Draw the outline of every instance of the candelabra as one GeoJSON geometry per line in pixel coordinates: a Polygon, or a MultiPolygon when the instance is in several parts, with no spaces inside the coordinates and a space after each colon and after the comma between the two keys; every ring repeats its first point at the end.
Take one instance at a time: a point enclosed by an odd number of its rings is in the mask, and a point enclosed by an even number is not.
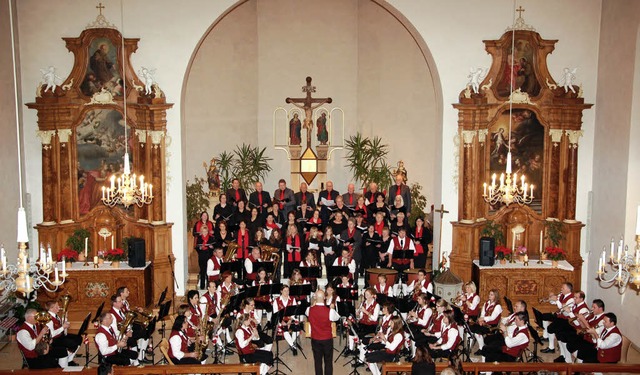
{"type": "Polygon", "coordinates": [[[607,288],[617,286],[619,294],[623,294],[629,285],[633,284],[636,288],[640,288],[640,235],[636,235],[635,240],[636,240],[635,255],[629,254],[628,245],[624,245],[624,239],[621,238],[617,247],[617,254],[614,239],[611,240],[609,262],[606,262],[606,246],[603,247],[602,255],[599,260],[597,275],[597,279],[602,287],[607,288]],[[607,274],[606,265],[609,265],[613,275],[607,279],[604,274],[607,274]]]}
{"type": "Polygon", "coordinates": [[[139,207],[152,202],[153,196],[153,185],[144,182],[144,175],[138,176],[139,183],[136,182],[136,174],[131,175],[129,162],[128,153],[125,153],[124,160],[124,171],[120,177],[112,175],[110,179],[110,187],[102,186],[102,202],[106,205],[110,207],[120,204],[126,207],[135,204],[139,207]]]}
{"type": "Polygon", "coordinates": [[[517,173],[511,173],[511,153],[509,152],[507,156],[507,164],[506,173],[502,173],[499,180],[500,184],[499,187],[496,183],[496,174],[494,173],[492,177],[491,185],[483,184],[483,197],[486,202],[493,206],[502,203],[508,205],[515,202],[521,205],[532,203],[534,186],[526,183],[524,174],[520,177],[521,183],[519,187],[517,183],[518,178],[517,173]]]}
{"type": "Polygon", "coordinates": [[[68,275],[65,270],[63,264],[61,274],[58,269],[58,263],[53,261],[51,255],[51,248],[49,247],[46,253],[43,247],[40,248],[40,257],[36,262],[30,263],[28,257],[25,242],[19,242],[19,252],[16,264],[8,264],[4,247],[0,247],[0,258],[2,265],[2,269],[0,273],[0,291],[13,293],[18,292],[27,297],[33,291],[42,288],[50,292],[56,291],[60,285],[62,285],[68,275]]]}

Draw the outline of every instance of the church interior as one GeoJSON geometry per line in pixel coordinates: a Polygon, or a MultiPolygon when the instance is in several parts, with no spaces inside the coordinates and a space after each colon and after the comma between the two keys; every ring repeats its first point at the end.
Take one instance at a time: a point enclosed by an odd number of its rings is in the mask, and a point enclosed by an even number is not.
{"type": "MultiPolygon", "coordinates": [[[[347,207],[343,233],[351,233],[351,220],[365,233],[377,229],[372,181],[389,205],[384,219],[390,226],[390,254],[404,253],[396,213],[405,212],[408,242],[420,243],[413,232],[417,217],[425,221],[431,238],[420,247],[420,268],[392,256],[401,291],[422,268],[434,285],[424,295],[451,293],[441,297],[454,304],[463,283],[472,282],[483,303],[490,293],[527,303],[533,326],[534,310],[562,315],[560,298],[567,283],[583,295],[588,310],[597,299],[615,316],[626,347],[621,363],[640,364],[640,295],[640,2],[631,0],[487,0],[483,1],[387,0],[136,0],[68,1],[0,0],[0,83],[0,131],[4,134],[0,153],[3,203],[0,207],[0,241],[3,245],[0,296],[0,348],[0,371],[19,369],[21,358],[14,331],[4,326],[22,300],[12,297],[21,289],[44,309],[47,302],[70,294],[69,317],[74,331],[103,302],[107,311],[119,287],[126,287],[130,305],[162,314],[160,300],[171,301],[172,315],[198,291],[204,297],[207,258],[202,258],[199,215],[204,210],[214,222],[210,236],[218,238],[222,221],[235,238],[224,241],[225,262],[230,241],[238,251],[237,283],[246,281],[244,265],[252,250],[239,234],[245,224],[253,238],[252,210],[261,218],[260,229],[286,237],[292,227],[306,235],[313,222],[297,216],[287,225],[287,212],[307,211],[294,195],[304,184],[312,198],[308,213],[318,212],[324,233],[340,199],[347,207]],[[27,276],[24,287],[6,274],[7,263],[19,265],[25,254],[35,268],[51,267],[65,282],[50,290],[27,276]],[[137,201],[118,201],[121,181],[112,179],[131,168],[137,201]],[[69,247],[87,258],[61,268],[69,247]],[[239,200],[245,208],[246,218],[234,220],[239,200]],[[256,182],[274,199],[264,203],[256,182]],[[458,292],[448,292],[447,284],[458,284],[458,292]],[[359,149],[377,148],[360,158],[359,149]],[[394,211],[398,196],[405,206],[394,211]],[[130,259],[111,251],[122,248],[130,259]],[[360,196],[367,206],[358,213],[360,196]]],[[[343,264],[339,254],[327,262],[316,285],[321,289],[330,281],[330,261],[340,268],[355,258],[362,296],[387,262],[369,259],[362,246],[343,264]]],[[[301,339],[299,357],[294,344],[283,358],[291,367],[314,371],[310,340],[301,339]]],[[[292,269],[306,261],[286,249],[308,247],[286,238],[277,258],[284,267],[282,281],[288,280],[292,269]]],[[[545,363],[571,353],[554,338],[538,348],[545,363]]],[[[467,361],[481,362],[482,345],[470,331],[467,361]]],[[[212,245],[208,256],[220,284],[229,269],[219,268],[212,245]]],[[[336,349],[349,348],[347,328],[341,327],[336,349]]],[[[369,361],[359,371],[381,372],[369,361]]],[[[267,273],[280,284],[279,268],[267,273]]],[[[340,360],[335,373],[350,373],[340,360]]],[[[354,248],[343,235],[341,249],[354,248]]],[[[547,324],[537,327],[548,338],[547,324]]],[[[409,345],[409,361],[416,348],[409,345]]]]}

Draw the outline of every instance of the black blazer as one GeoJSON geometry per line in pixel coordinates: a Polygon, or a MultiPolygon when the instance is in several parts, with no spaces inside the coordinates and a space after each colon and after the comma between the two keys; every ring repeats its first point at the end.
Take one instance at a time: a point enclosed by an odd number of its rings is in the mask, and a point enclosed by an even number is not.
{"type": "MultiPolygon", "coordinates": [[[[305,201],[309,207],[314,208],[316,207],[315,198],[313,193],[308,191],[305,194],[305,201]]],[[[296,206],[300,206],[302,203],[302,192],[298,192],[294,194],[295,198],[296,206]]]]}
{"type": "MultiPolygon", "coordinates": [[[[235,206],[237,205],[235,190],[233,188],[229,188],[226,193],[227,197],[227,202],[235,206]]],[[[246,201],[247,199],[244,189],[240,188],[238,190],[240,196],[240,200],[242,200],[246,201]]]]}

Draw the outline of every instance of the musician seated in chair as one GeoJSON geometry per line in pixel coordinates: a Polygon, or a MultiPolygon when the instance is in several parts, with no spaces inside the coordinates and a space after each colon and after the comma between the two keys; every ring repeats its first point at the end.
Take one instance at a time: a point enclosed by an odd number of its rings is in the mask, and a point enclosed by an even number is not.
{"type": "Polygon", "coordinates": [[[423,331],[426,331],[431,324],[434,318],[435,318],[433,310],[428,305],[429,301],[426,294],[419,292],[418,291],[416,308],[408,313],[407,320],[415,341],[411,341],[411,348],[412,358],[415,354],[416,346],[424,345],[428,342],[427,337],[423,331]]]}
{"type": "Polygon", "coordinates": [[[578,359],[583,362],[590,363],[615,363],[619,362],[621,358],[622,340],[622,335],[617,325],[617,316],[613,313],[609,312],[604,314],[602,321],[604,325],[600,328],[590,328],[588,331],[595,345],[590,348],[585,348],[578,351],[578,359]]]}
{"type": "Polygon", "coordinates": [[[465,314],[465,318],[472,320],[476,320],[480,312],[480,298],[477,292],[477,287],[473,281],[469,281],[463,286],[464,292],[459,298],[459,304],[461,311],[465,314]]]}
{"type": "Polygon", "coordinates": [[[567,342],[571,337],[576,336],[577,330],[581,328],[580,318],[587,319],[592,315],[585,301],[585,293],[582,291],[578,291],[574,293],[574,297],[575,305],[565,307],[569,312],[568,319],[557,319],[549,325],[548,332],[555,335],[561,355],[554,359],[554,362],[571,362],[571,355],[567,349],[567,342]]]}
{"type": "Polygon", "coordinates": [[[348,248],[343,248],[341,252],[341,257],[334,260],[333,266],[344,266],[348,267],[349,275],[349,279],[355,284],[356,263],[350,255],[350,252],[348,248]]]}
{"type": "Polygon", "coordinates": [[[454,316],[452,311],[446,311],[443,315],[440,331],[435,333],[435,335],[438,339],[435,343],[429,344],[429,352],[433,358],[449,357],[452,351],[456,349],[461,342],[461,339],[457,325],[454,320],[454,316]]]}
{"type": "Polygon", "coordinates": [[[570,309],[575,303],[572,283],[562,283],[560,294],[556,295],[550,294],[548,300],[551,304],[556,306],[558,309],[556,313],[543,313],[543,325],[544,331],[542,341],[548,341],[549,343],[548,347],[541,350],[541,353],[555,353],[555,337],[553,326],[550,332],[549,326],[558,319],[563,319],[565,320],[569,318],[570,309]]]}
{"type": "Polygon", "coordinates": [[[518,312],[523,312],[525,315],[527,325],[529,321],[527,310],[527,305],[525,301],[519,299],[514,305],[514,313],[506,317],[502,318],[500,323],[498,327],[493,329],[493,332],[488,334],[484,336],[484,349],[490,346],[500,348],[505,345],[503,333],[501,332],[506,332],[507,330],[515,327],[515,317],[518,312]]]}
{"type": "Polygon", "coordinates": [[[104,312],[99,316],[100,326],[94,339],[100,355],[101,355],[106,363],[124,366],[133,365],[138,366],[137,354],[135,351],[127,349],[127,340],[131,335],[131,331],[127,331],[126,327],[122,327],[119,331],[113,329],[113,322],[114,318],[112,314],[108,312],[104,312]]]}
{"type": "Polygon", "coordinates": [[[420,269],[418,272],[418,277],[412,281],[409,285],[404,285],[404,295],[412,295],[413,300],[417,300],[418,293],[433,293],[433,285],[428,279],[426,270],[420,269]]]}
{"type": "Polygon", "coordinates": [[[377,294],[383,294],[388,296],[389,297],[394,297],[394,294],[393,285],[389,285],[387,282],[387,276],[384,274],[379,274],[377,277],[378,282],[374,285],[374,289],[375,289],[377,294]]]}
{"type": "Polygon", "coordinates": [[[365,359],[372,374],[373,375],[380,375],[381,373],[377,363],[380,362],[389,362],[394,361],[401,349],[404,340],[403,329],[403,324],[400,317],[396,316],[391,319],[390,327],[390,331],[388,335],[381,338],[381,343],[385,345],[383,350],[374,351],[366,354],[365,359]]]}
{"type": "Polygon", "coordinates": [[[522,352],[528,347],[530,338],[529,333],[529,329],[527,325],[526,316],[525,312],[519,312],[515,314],[515,326],[511,327],[504,332],[503,333],[505,345],[500,348],[492,347],[488,346],[482,349],[480,354],[483,356],[483,362],[492,362],[496,361],[501,362],[514,362],[520,357],[522,352]]]}
{"type": "Polygon", "coordinates": [[[244,265],[246,273],[246,279],[253,282],[256,278],[257,271],[259,267],[259,263],[262,262],[260,248],[256,246],[252,248],[250,254],[244,261],[244,265]]]}
{"type": "Polygon", "coordinates": [[[595,345],[593,338],[588,332],[589,328],[593,328],[602,331],[604,325],[603,320],[605,312],[605,303],[600,299],[595,299],[592,303],[592,309],[588,317],[578,316],[576,321],[580,323],[580,328],[576,331],[572,333],[558,336],[559,345],[562,351],[563,347],[567,350],[562,355],[564,356],[565,362],[571,363],[573,357],[576,357],[578,362],[582,361],[576,356],[580,350],[585,351],[593,348],[595,345]]]}
{"type": "Polygon", "coordinates": [[[221,266],[224,261],[224,253],[222,247],[218,247],[213,250],[213,255],[207,262],[207,269],[206,273],[209,281],[218,281],[220,278],[221,266]]]}
{"type": "MultiPolygon", "coordinates": [[[[290,316],[284,316],[277,326],[277,335],[283,337],[290,346],[294,357],[298,354],[297,349],[298,347],[296,342],[299,335],[299,332],[302,328],[298,320],[290,316]]],[[[295,299],[289,296],[290,287],[284,283],[281,288],[281,295],[274,300],[273,307],[273,313],[275,314],[287,307],[296,305],[299,303],[295,299]]]]}
{"type": "Polygon", "coordinates": [[[17,335],[17,340],[18,346],[27,362],[30,369],[43,368],[54,368],[59,367],[59,359],[67,357],[67,351],[61,347],[55,354],[51,349],[49,345],[50,337],[50,331],[45,324],[41,328],[36,318],[37,311],[34,309],[28,309],[25,313],[25,322],[21,325],[17,335]]]}
{"type": "Polygon", "coordinates": [[[246,314],[238,316],[237,323],[237,328],[235,332],[236,345],[239,355],[247,363],[260,363],[260,375],[266,375],[274,361],[272,352],[266,350],[258,349],[252,340],[260,338],[259,337],[257,330],[251,326],[251,318],[246,314]]]}
{"type": "MultiPolygon", "coordinates": [[[[357,328],[355,328],[358,337],[363,337],[369,334],[375,333],[378,322],[378,318],[380,311],[380,305],[375,301],[376,296],[375,289],[371,288],[367,288],[364,293],[364,300],[356,312],[357,324],[357,328]]],[[[348,337],[348,349],[349,353],[353,353],[355,349],[355,344],[356,338],[350,330],[348,337]]]]}
{"type": "Polygon", "coordinates": [[[429,343],[433,343],[437,342],[439,338],[436,333],[440,332],[442,325],[442,320],[443,322],[445,312],[450,311],[450,308],[448,304],[444,299],[440,299],[435,303],[436,309],[435,315],[427,329],[423,329],[422,332],[427,336],[426,341],[429,343]]]}
{"type": "MultiPolygon", "coordinates": [[[[147,331],[147,327],[143,325],[138,321],[134,320],[132,327],[133,334],[131,340],[127,341],[130,347],[136,347],[138,352],[138,358],[139,362],[144,364],[152,362],[146,359],[145,355],[149,342],[149,334],[147,331]]],[[[133,310],[129,304],[128,299],[130,295],[129,289],[126,286],[122,286],[117,289],[116,294],[118,296],[122,299],[122,303],[121,312],[125,314],[133,310]]],[[[136,307],[134,310],[138,313],[143,313],[144,309],[141,307],[136,307]]]]}
{"type": "Polygon", "coordinates": [[[501,319],[502,309],[500,302],[500,297],[498,289],[492,289],[489,293],[489,299],[483,304],[480,315],[476,323],[470,326],[470,330],[474,335],[478,343],[479,351],[485,346],[484,336],[488,334],[499,325],[501,319]]]}
{"type": "Polygon", "coordinates": [[[46,305],[48,313],[51,315],[51,319],[46,325],[51,333],[52,342],[51,347],[56,348],[54,352],[60,348],[68,355],[59,359],[59,365],[63,368],[70,366],[78,366],[73,360],[82,342],[82,338],[77,335],[66,333],[70,325],[66,317],[66,311],[63,316],[59,316],[60,308],[58,301],[49,301],[46,305]]]}
{"type": "Polygon", "coordinates": [[[256,329],[260,337],[256,340],[251,340],[260,348],[269,351],[271,351],[273,341],[271,337],[263,332],[260,326],[262,319],[262,311],[255,308],[255,300],[252,298],[247,298],[241,303],[241,308],[236,317],[237,318],[241,315],[245,315],[249,316],[250,320],[250,326],[256,329]]]}
{"type": "Polygon", "coordinates": [[[191,364],[204,364],[207,356],[203,353],[197,353],[190,349],[193,345],[192,341],[187,337],[188,322],[185,316],[178,316],[175,320],[170,333],[168,354],[172,363],[176,365],[191,364]]]}

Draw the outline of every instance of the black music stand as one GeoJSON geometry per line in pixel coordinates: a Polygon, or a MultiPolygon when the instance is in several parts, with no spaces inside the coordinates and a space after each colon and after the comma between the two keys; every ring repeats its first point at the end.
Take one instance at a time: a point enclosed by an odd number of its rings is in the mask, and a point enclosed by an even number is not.
{"type": "MultiPolygon", "coordinates": [[[[337,310],[339,315],[346,318],[352,317],[355,322],[355,316],[356,310],[354,304],[350,303],[350,299],[341,297],[341,301],[336,303],[337,310]]],[[[345,345],[342,351],[339,351],[335,348],[333,349],[339,352],[338,357],[334,360],[334,364],[341,357],[346,357],[346,353],[348,349],[348,345],[345,345]]],[[[338,290],[342,289],[345,295],[351,296],[351,289],[347,288],[339,288],[335,290],[338,296],[338,290]]],[[[343,330],[341,337],[348,331],[343,330]]],[[[357,297],[357,289],[355,289],[356,295],[357,297]]]]}
{"type": "Polygon", "coordinates": [[[99,306],[96,312],[96,315],[94,315],[94,318],[92,322],[96,322],[97,321],[99,325],[99,323],[100,315],[102,314],[104,307],[105,302],[103,301],[99,306]]]}
{"type": "Polygon", "coordinates": [[[376,296],[376,302],[381,305],[387,302],[391,303],[395,306],[397,306],[397,304],[398,298],[394,297],[391,297],[386,294],[382,293],[377,293],[376,296]]]}
{"type": "MultiPolygon", "coordinates": [[[[306,297],[310,295],[312,290],[312,285],[310,284],[299,284],[301,285],[297,285],[289,286],[289,291],[290,289],[289,295],[293,297],[306,297]]],[[[308,304],[305,300],[300,303],[307,303],[308,306],[308,304]]],[[[303,310],[303,313],[297,315],[305,315],[303,310]]],[[[297,305],[295,306],[299,306],[301,305],[297,305]]]]}
{"type": "Polygon", "coordinates": [[[395,305],[397,310],[402,313],[407,313],[412,310],[414,309],[418,302],[413,300],[411,295],[409,295],[402,298],[397,298],[396,301],[396,305],[395,305]]]}
{"type": "MultiPolygon", "coordinates": [[[[350,288],[336,287],[336,296],[340,298],[344,303],[353,301],[357,299],[358,297],[358,289],[354,287],[350,288]]],[[[348,315],[339,314],[342,316],[346,316],[348,315]]]]}
{"type": "Polygon", "coordinates": [[[236,275],[235,281],[236,281],[240,280],[238,278],[242,276],[242,274],[244,267],[241,260],[237,260],[229,262],[224,262],[221,264],[220,275],[224,274],[223,273],[228,271],[236,275]]]}
{"type": "Polygon", "coordinates": [[[506,296],[504,296],[504,300],[508,310],[510,314],[512,314],[514,313],[512,301],[506,296]]]}
{"type": "Polygon", "coordinates": [[[299,270],[303,279],[316,279],[321,277],[321,267],[298,267],[299,270]]]}
{"type": "Polygon", "coordinates": [[[327,270],[327,280],[333,280],[338,277],[343,277],[341,276],[349,275],[349,271],[348,266],[336,266],[326,264],[327,270]]]}
{"type": "Polygon", "coordinates": [[[166,288],[161,293],[159,297],[159,299],[156,305],[157,307],[161,307],[160,306],[164,301],[165,300],[168,289],[168,287],[164,287],[166,288]]]}
{"type": "MultiPolygon", "coordinates": [[[[306,300],[302,300],[299,304],[286,307],[283,312],[283,317],[301,316],[305,316],[307,308],[309,308],[309,304],[306,300]]],[[[300,333],[299,335],[298,333],[295,344],[297,348],[306,360],[307,358],[299,342],[300,333]]],[[[301,285],[290,287],[290,289],[298,287],[308,287],[306,288],[300,288],[301,291],[308,289],[310,294],[310,284],[301,285]]],[[[300,321],[301,323],[301,319],[297,319],[300,321]]]]}
{"type": "Polygon", "coordinates": [[[470,352],[476,340],[474,335],[471,331],[467,321],[466,321],[461,309],[454,305],[451,305],[454,313],[454,320],[458,325],[463,327],[463,339],[462,337],[463,348],[462,353],[463,357],[463,361],[470,362],[470,352]]]}
{"type": "Polygon", "coordinates": [[[274,357],[274,361],[275,369],[270,375],[286,375],[283,371],[279,370],[279,365],[281,364],[285,367],[291,372],[292,372],[291,368],[282,360],[281,361],[280,356],[279,345],[277,335],[277,325],[283,320],[284,314],[284,310],[280,310],[272,315],[271,323],[274,327],[272,333],[272,340],[275,344],[276,348],[276,352],[274,357]]]}
{"type": "Polygon", "coordinates": [[[409,260],[413,260],[414,256],[414,250],[395,250],[394,248],[393,255],[393,260],[404,260],[402,261],[409,260]]]}
{"type": "Polygon", "coordinates": [[[533,340],[534,345],[533,350],[529,359],[528,362],[543,363],[544,361],[538,354],[538,345],[542,346],[543,343],[540,339],[539,333],[529,324],[527,324],[528,329],[531,337],[533,340]]]}

